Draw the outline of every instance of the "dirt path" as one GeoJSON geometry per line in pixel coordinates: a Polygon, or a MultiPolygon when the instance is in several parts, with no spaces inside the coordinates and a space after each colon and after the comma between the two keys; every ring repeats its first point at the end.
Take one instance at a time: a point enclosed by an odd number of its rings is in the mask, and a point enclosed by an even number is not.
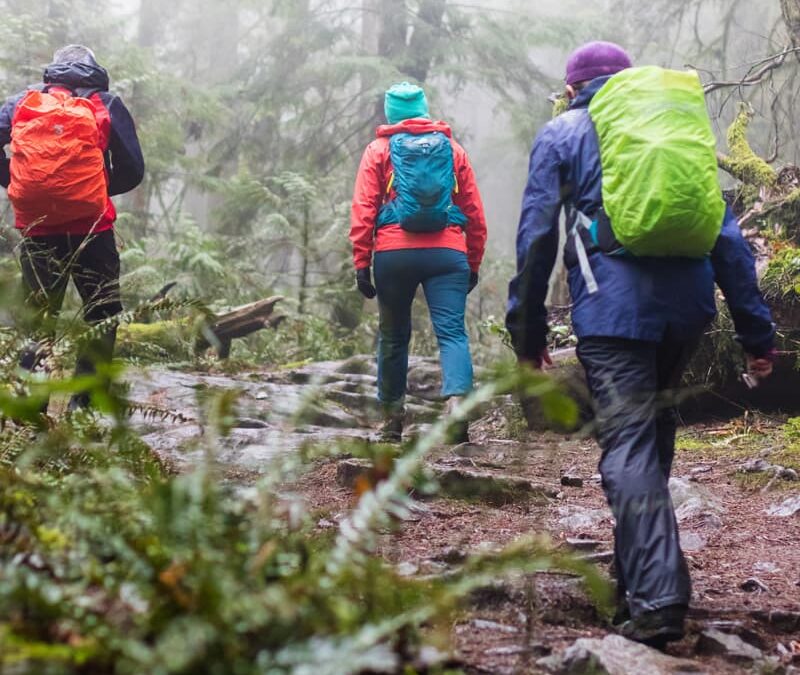
{"type": "MultiPolygon", "coordinates": [[[[774,465],[800,471],[800,426],[793,432],[780,421],[746,416],[723,423],[685,428],[680,433],[672,489],[694,586],[689,637],[669,650],[674,655],[689,659],[695,672],[724,673],[752,672],[752,660],[732,660],[731,655],[709,655],[699,636],[711,627],[739,636],[765,656],[791,663],[792,642],[800,639],[800,513],[786,517],[768,516],[767,510],[796,495],[800,512],[800,482],[771,478],[774,465]],[[746,461],[760,471],[741,473],[746,461]]],[[[523,535],[545,532],[564,549],[579,548],[582,555],[593,556],[607,573],[612,549],[612,521],[595,471],[600,453],[593,441],[527,431],[510,399],[499,399],[471,429],[473,445],[441,448],[428,459],[441,475],[473,473],[526,479],[542,489],[521,495],[490,492],[491,499],[475,500],[473,484],[463,491],[468,498],[441,497],[425,500],[397,533],[383,537],[379,553],[403,575],[433,575],[445,573],[472,552],[500,549],[523,535]]],[[[248,483],[269,469],[270,461],[309,443],[324,444],[367,436],[380,415],[375,404],[374,363],[366,356],[345,362],[317,364],[279,373],[199,374],[150,371],[134,379],[131,396],[144,408],[171,409],[178,418],[142,414],[134,420],[153,447],[180,470],[203,460],[201,402],[210,389],[240,390],[239,419],[217,455],[233,482],[248,483]]],[[[504,583],[478,594],[453,627],[450,640],[465,671],[472,673],[539,673],[538,659],[560,652],[580,638],[609,635],[608,623],[598,615],[574,577],[551,573],[504,583]]],[[[331,529],[357,501],[352,487],[340,484],[337,461],[317,463],[292,490],[301,493],[323,529],[331,529]]],[[[416,359],[411,368],[409,408],[423,434],[424,424],[439,417],[437,363],[416,359]]]]}
{"type": "MultiPolygon", "coordinates": [[[[799,492],[797,484],[778,480],[762,493],[767,478],[738,473],[744,461],[780,451],[786,446],[778,425],[765,423],[757,427],[735,420],[721,425],[688,427],[681,432],[674,473],[673,493],[681,520],[681,534],[694,584],[689,637],[669,649],[670,654],[693,660],[699,672],[718,673],[752,672],[752,665],[724,655],[701,654],[697,637],[710,627],[737,634],[767,655],[793,662],[785,652],[800,635],[800,514],[783,518],[767,516],[766,510],[799,492]]],[[[526,500],[498,505],[441,498],[428,501],[398,533],[385,538],[380,552],[404,574],[437,574],[470,552],[501,547],[528,533],[545,532],[567,549],[575,539],[593,540],[579,545],[600,560],[601,569],[607,570],[612,544],[612,521],[595,471],[600,453],[593,441],[568,439],[552,433],[527,433],[515,440],[511,420],[498,410],[472,427],[474,446],[443,449],[430,459],[433,464],[522,477],[560,491],[556,499],[526,500]],[[578,480],[579,488],[560,485],[564,474],[578,480]]],[[[581,637],[602,637],[610,631],[587,600],[575,579],[557,574],[540,574],[528,585],[510,582],[479,595],[452,630],[452,641],[468,673],[538,673],[537,659],[565,648],[581,637]]],[[[338,485],[335,463],[322,464],[304,478],[300,487],[312,507],[331,523],[340,519],[354,503],[353,490],[338,485]]]]}

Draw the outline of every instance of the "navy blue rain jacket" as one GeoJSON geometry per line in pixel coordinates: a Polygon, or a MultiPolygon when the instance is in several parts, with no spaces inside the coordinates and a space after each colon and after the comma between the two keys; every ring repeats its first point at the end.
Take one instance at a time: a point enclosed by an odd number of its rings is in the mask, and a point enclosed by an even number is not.
{"type": "MultiPolygon", "coordinates": [[[[119,97],[109,92],[109,79],[107,71],[98,64],[78,63],[51,64],[45,69],[44,84],[31,87],[40,89],[48,84],[64,86],[80,96],[88,96],[97,91],[111,118],[111,130],[108,150],[106,154],[106,164],[109,171],[109,197],[128,192],[138,186],[143,180],[145,167],[141,149],[131,114],[119,97]]],[[[8,99],[0,110],[0,185],[7,188],[10,181],[10,160],[3,150],[11,140],[12,121],[18,104],[28,92],[24,91],[8,99]]]]}
{"type": "MultiPolygon", "coordinates": [[[[573,327],[577,337],[614,337],[657,342],[669,334],[672,340],[693,339],[716,316],[715,283],[721,288],[731,312],[739,340],[750,355],[761,357],[773,348],[775,331],[770,312],[759,290],[752,253],[731,210],[727,211],[720,236],[710,257],[703,260],[675,258],[642,258],[610,256],[599,251],[588,236],[582,236],[599,290],[591,295],[580,269],[572,235],[564,251],[571,295],[573,327]]],[[[558,254],[559,218],[562,207],[567,208],[567,232],[574,228],[574,208],[591,217],[602,207],[602,172],[598,139],[588,109],[591,99],[610,78],[602,77],[592,81],[573,102],[570,110],[547,124],[538,135],[532,151],[517,238],[517,274],[511,282],[506,324],[519,357],[537,359],[546,345],[548,327],[545,303],[550,277],[558,254]]]]}

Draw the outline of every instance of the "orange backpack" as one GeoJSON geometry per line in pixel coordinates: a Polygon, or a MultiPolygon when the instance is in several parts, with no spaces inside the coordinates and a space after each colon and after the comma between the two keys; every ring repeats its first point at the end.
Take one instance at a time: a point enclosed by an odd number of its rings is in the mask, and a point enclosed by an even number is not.
{"type": "Polygon", "coordinates": [[[18,105],[12,123],[9,199],[14,209],[18,225],[55,226],[82,220],[95,222],[101,218],[108,204],[108,185],[104,156],[104,151],[108,142],[108,129],[102,129],[97,116],[99,110],[91,100],[75,96],[60,89],[50,91],[30,91],[18,105]]]}

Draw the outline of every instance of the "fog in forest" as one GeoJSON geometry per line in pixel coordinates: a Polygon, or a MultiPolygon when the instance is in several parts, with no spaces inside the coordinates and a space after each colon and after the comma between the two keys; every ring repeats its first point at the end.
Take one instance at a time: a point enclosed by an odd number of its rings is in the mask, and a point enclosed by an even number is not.
{"type": "MultiPolygon", "coordinates": [[[[537,130],[553,114],[549,95],[562,91],[565,60],[572,48],[590,39],[610,39],[626,46],[639,64],[698,68],[704,81],[741,79],[762,59],[780,50],[787,38],[778,2],[667,0],[645,3],[627,0],[532,2],[510,0],[493,2],[285,0],[250,2],[243,0],[62,2],[2,1],[5,16],[1,65],[6,96],[38,78],[54,48],[69,41],[89,44],[111,74],[112,88],[123,97],[137,120],[148,168],[145,184],[120,200],[120,236],[128,246],[123,256],[130,292],[141,298],[173,278],[184,280],[188,291],[222,303],[251,298],[266,288],[289,291],[303,305],[323,302],[333,288],[349,289],[347,225],[350,193],[360,155],[382,121],[382,92],[394,82],[408,80],[425,85],[434,115],[448,121],[471,156],[486,206],[490,233],[488,262],[497,270],[497,279],[485,286],[479,314],[502,315],[504,282],[513,266],[514,238],[531,145],[537,130]]],[[[785,69],[763,87],[724,89],[708,98],[721,146],[740,99],[752,102],[756,115],[749,134],[757,151],[787,160],[796,159],[795,70],[785,69]]]]}

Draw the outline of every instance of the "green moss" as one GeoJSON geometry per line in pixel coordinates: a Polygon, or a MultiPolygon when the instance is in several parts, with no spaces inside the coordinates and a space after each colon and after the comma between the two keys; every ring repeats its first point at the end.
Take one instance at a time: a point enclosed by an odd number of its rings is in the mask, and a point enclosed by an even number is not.
{"type": "Polygon", "coordinates": [[[553,118],[555,118],[566,112],[569,110],[570,102],[566,96],[562,94],[555,99],[553,106],[553,118]]]}
{"type": "Polygon", "coordinates": [[[729,128],[727,134],[727,140],[729,151],[728,155],[720,158],[720,165],[725,171],[746,184],[758,187],[774,187],[777,182],[777,174],[771,166],[753,151],[747,139],[747,132],[754,115],[752,108],[747,103],[742,103],[736,118],[729,128]]]}
{"type": "Polygon", "coordinates": [[[680,452],[692,452],[708,450],[710,446],[708,442],[701,440],[697,437],[685,435],[680,435],[676,440],[676,450],[680,452]]]}
{"type": "Polygon", "coordinates": [[[762,289],[766,298],[773,301],[796,303],[800,297],[800,249],[792,246],[788,246],[779,252],[770,260],[762,280],[762,289]]]}

